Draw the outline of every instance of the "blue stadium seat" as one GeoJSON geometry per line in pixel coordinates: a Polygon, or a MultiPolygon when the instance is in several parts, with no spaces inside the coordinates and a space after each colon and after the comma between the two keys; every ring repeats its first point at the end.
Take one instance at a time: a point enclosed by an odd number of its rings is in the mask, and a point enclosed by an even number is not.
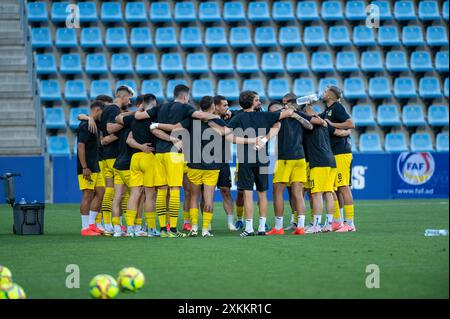
{"type": "Polygon", "coordinates": [[[111,61],[110,65],[112,74],[131,74],[133,73],[133,69],[131,57],[128,53],[121,53],[119,54],[112,54],[111,57],[111,61]]]}
{"type": "Polygon", "coordinates": [[[267,52],[262,54],[261,63],[261,70],[266,73],[279,73],[284,72],[284,67],[281,54],[280,52],[267,52]]]}
{"type": "Polygon", "coordinates": [[[247,79],[243,81],[243,85],[242,90],[249,90],[257,92],[261,100],[264,101],[266,98],[266,96],[263,83],[262,84],[262,80],[258,79],[247,79]]]}
{"type": "Polygon", "coordinates": [[[314,83],[313,79],[309,78],[296,78],[294,82],[293,89],[293,93],[297,95],[298,96],[303,96],[310,95],[316,93],[315,83],[314,83]]]}
{"type": "Polygon", "coordinates": [[[163,86],[160,80],[143,80],[141,86],[141,94],[145,94],[149,93],[154,94],[158,101],[160,101],[164,100],[163,86]]]}
{"type": "Polygon", "coordinates": [[[449,152],[449,133],[447,132],[441,132],[436,135],[436,151],[441,152],[449,152]]]}
{"type": "Polygon", "coordinates": [[[256,54],[252,52],[247,52],[249,53],[239,53],[236,58],[236,69],[238,73],[255,73],[259,71],[258,63],[256,54]]]}
{"type": "Polygon", "coordinates": [[[44,108],[44,122],[47,130],[48,129],[56,129],[65,130],[66,128],[66,122],[65,118],[64,109],[61,107],[48,107],[44,108]]]}
{"type": "Polygon", "coordinates": [[[376,124],[373,113],[372,108],[370,105],[355,105],[352,109],[352,118],[356,127],[360,127],[375,126],[376,124]]]}
{"type": "Polygon", "coordinates": [[[224,5],[224,10],[223,15],[225,23],[226,22],[242,22],[246,20],[246,18],[243,3],[240,1],[233,1],[229,2],[225,2],[224,5]]]}
{"type": "Polygon", "coordinates": [[[81,75],[82,73],[81,59],[79,54],[62,54],[60,58],[60,73],[63,74],[76,74],[81,75]]]}
{"type": "Polygon", "coordinates": [[[48,21],[47,7],[47,3],[45,2],[29,2],[27,5],[27,17],[29,22],[44,22],[48,21]]]}
{"type": "Polygon", "coordinates": [[[381,26],[378,30],[378,41],[379,45],[384,47],[395,46],[400,46],[400,42],[398,30],[396,26],[381,26]]]}
{"type": "Polygon", "coordinates": [[[432,126],[436,127],[445,126],[449,126],[449,109],[448,105],[431,105],[428,110],[428,123],[432,126]]]}
{"type": "Polygon", "coordinates": [[[410,127],[424,126],[427,124],[426,123],[422,106],[418,105],[407,105],[403,107],[402,114],[403,123],[405,126],[410,127]]]}
{"type": "Polygon", "coordinates": [[[311,69],[313,72],[320,73],[333,72],[334,70],[333,62],[333,58],[330,52],[324,51],[317,51],[319,52],[315,52],[312,54],[311,63],[311,69]]]}
{"type": "Polygon", "coordinates": [[[374,77],[369,80],[369,96],[373,99],[386,99],[391,97],[392,96],[392,92],[390,80],[386,77],[374,77]]]}
{"type": "Polygon", "coordinates": [[[172,80],[168,80],[166,86],[166,96],[167,100],[172,100],[173,98],[173,93],[175,86],[180,84],[187,85],[187,82],[183,79],[170,79],[172,80]]]}
{"type": "Polygon", "coordinates": [[[319,106],[321,105],[315,104],[312,107],[312,108],[316,113],[320,114],[324,111],[323,107],[319,106]]]}
{"type": "Polygon", "coordinates": [[[251,1],[253,2],[249,2],[248,6],[247,11],[248,20],[251,22],[267,22],[271,20],[270,15],[268,3],[264,1],[251,1]]]}
{"type": "Polygon", "coordinates": [[[309,26],[304,28],[304,38],[303,42],[305,46],[310,47],[325,46],[326,44],[325,34],[324,29],[320,26],[309,26]]]}
{"type": "Polygon", "coordinates": [[[218,3],[213,1],[208,1],[210,2],[204,2],[200,3],[199,8],[199,21],[204,22],[220,22],[221,18],[220,8],[218,3]]]}
{"type": "Polygon", "coordinates": [[[55,58],[53,54],[36,54],[35,57],[35,62],[36,74],[39,75],[47,74],[50,75],[55,75],[57,71],[56,68],[56,63],[55,58]]]}
{"type": "Polygon", "coordinates": [[[434,150],[433,147],[431,135],[428,133],[413,133],[411,136],[411,151],[414,152],[429,152],[434,150]]]}
{"type": "Polygon", "coordinates": [[[381,72],[384,70],[381,52],[377,50],[378,51],[366,51],[362,52],[361,57],[361,70],[364,72],[381,72]]]}
{"type": "Polygon", "coordinates": [[[71,108],[69,114],[69,128],[73,130],[77,128],[80,122],[78,119],[78,115],[82,114],[87,115],[89,115],[89,108],[85,107],[79,107],[75,108],[71,108]]]}
{"type": "Polygon", "coordinates": [[[39,96],[41,101],[60,101],[61,99],[61,91],[58,80],[41,80],[39,83],[39,96]]]}
{"type": "Polygon", "coordinates": [[[282,99],[284,95],[290,92],[290,87],[289,80],[286,78],[278,78],[276,79],[270,79],[268,83],[268,95],[270,99],[282,99]]]}
{"type": "Polygon", "coordinates": [[[152,46],[152,39],[151,32],[150,28],[146,27],[136,27],[138,28],[133,28],[131,29],[130,38],[130,44],[132,48],[151,48],[152,46]]]}
{"type": "Polygon", "coordinates": [[[108,69],[105,56],[103,53],[96,53],[94,54],[87,54],[86,57],[86,66],[85,66],[87,75],[88,74],[104,74],[108,73],[108,69]]]}
{"type": "Polygon", "coordinates": [[[214,53],[212,56],[211,66],[211,70],[215,73],[219,74],[226,73],[232,73],[234,72],[234,68],[233,59],[230,53],[214,53]]]}
{"type": "Polygon", "coordinates": [[[186,22],[192,22],[196,21],[196,15],[195,8],[193,2],[187,1],[185,2],[177,2],[175,3],[174,12],[174,19],[177,23],[186,22]]]}
{"type": "Polygon", "coordinates": [[[223,48],[227,47],[227,38],[225,30],[223,27],[211,27],[206,29],[205,34],[205,46],[211,48],[219,48],[223,47],[223,48]]]}
{"type": "Polygon", "coordinates": [[[291,47],[300,46],[301,44],[301,39],[300,32],[299,28],[290,26],[288,27],[281,27],[279,30],[278,41],[281,47],[291,47]]]}
{"type": "Polygon", "coordinates": [[[171,22],[172,20],[171,14],[170,3],[167,1],[162,1],[160,2],[152,2],[150,6],[150,21],[154,23],[165,22],[171,22]]]}
{"type": "Polygon", "coordinates": [[[197,27],[185,27],[187,28],[182,28],[180,32],[180,43],[181,47],[186,48],[192,48],[201,47],[203,46],[202,39],[202,35],[199,28],[197,27]]]}
{"type": "Polygon", "coordinates": [[[338,86],[339,88],[339,82],[337,78],[329,77],[327,78],[321,78],[319,81],[319,86],[318,84],[319,90],[319,94],[322,95],[327,86],[332,85],[338,86]]]}
{"type": "Polygon", "coordinates": [[[336,56],[336,70],[340,72],[356,72],[359,70],[358,63],[358,59],[354,51],[341,51],[343,52],[338,52],[336,56]]]}
{"type": "Polygon", "coordinates": [[[33,49],[38,48],[51,48],[52,46],[52,39],[51,34],[49,28],[45,27],[43,28],[31,28],[31,39],[32,47],[33,49]]]}
{"type": "Polygon", "coordinates": [[[64,1],[62,2],[54,2],[52,3],[51,14],[51,19],[53,23],[64,22],[65,22],[68,15],[68,13],[66,13],[66,9],[69,4],[69,2],[64,1]]]}
{"type": "Polygon", "coordinates": [[[445,21],[449,21],[449,1],[444,1],[443,3],[442,10],[442,14],[443,18],[445,21]]]}
{"type": "Polygon", "coordinates": [[[377,109],[377,120],[379,125],[382,126],[401,126],[400,116],[399,111],[397,106],[389,104],[382,104],[384,105],[379,105],[377,109]]]}
{"type": "Polygon", "coordinates": [[[435,67],[436,71],[441,72],[449,72],[449,51],[439,51],[441,52],[437,52],[435,56],[435,67]]]}
{"type": "Polygon", "coordinates": [[[308,61],[305,53],[303,52],[289,52],[286,56],[286,68],[287,72],[294,73],[306,72],[309,70],[308,65],[308,61]]]}
{"type": "Polygon", "coordinates": [[[102,22],[121,22],[123,19],[121,7],[121,3],[119,2],[103,2],[101,6],[101,18],[102,22]]]}
{"type": "Polygon", "coordinates": [[[88,1],[86,2],[80,2],[78,3],[79,13],[80,22],[97,22],[98,18],[97,11],[97,7],[95,2],[93,1],[88,1]]]}
{"type": "Polygon", "coordinates": [[[187,73],[207,73],[209,72],[208,63],[208,59],[205,53],[191,53],[186,56],[186,69],[187,73]]]}
{"type": "Polygon", "coordinates": [[[415,5],[413,1],[407,0],[409,1],[395,1],[394,8],[394,15],[397,21],[407,21],[416,20],[416,18],[415,5]]]}
{"type": "MultiPolygon", "coordinates": [[[[117,88],[123,85],[126,85],[130,87],[135,91],[133,92],[138,92],[137,84],[136,81],[129,79],[125,79],[127,80],[120,80],[116,81],[115,86],[115,90],[117,90],[117,88]]],[[[136,99],[136,96],[135,96],[131,99],[134,100],[136,99]]]]}
{"type": "Polygon", "coordinates": [[[427,21],[440,20],[439,6],[437,1],[420,1],[419,4],[418,9],[418,13],[419,19],[423,21],[427,21]]]}
{"type": "Polygon", "coordinates": [[[442,96],[441,87],[439,81],[439,79],[435,77],[423,77],[420,79],[419,86],[419,93],[420,97],[424,99],[428,99],[441,98],[442,96]]]}
{"type": "Polygon", "coordinates": [[[109,80],[92,80],[90,86],[90,92],[89,94],[91,99],[95,99],[98,95],[107,95],[112,97],[112,88],[109,80]]]}
{"type": "Polygon", "coordinates": [[[291,2],[289,1],[275,1],[274,3],[273,1],[272,12],[272,17],[274,21],[279,22],[283,22],[294,21],[295,19],[294,12],[294,8],[291,2]]]}
{"type": "Polygon", "coordinates": [[[178,74],[183,73],[183,61],[181,56],[180,53],[166,53],[161,55],[160,68],[162,73],[165,74],[178,74]]]}
{"type": "Polygon", "coordinates": [[[396,77],[394,83],[394,95],[399,99],[405,99],[416,98],[417,94],[416,84],[415,83],[415,79],[410,77],[396,77]]]}
{"type": "Polygon", "coordinates": [[[353,30],[353,42],[355,46],[360,47],[371,46],[375,46],[376,44],[373,29],[365,26],[355,26],[353,30]]]}
{"type": "Polygon", "coordinates": [[[67,80],[65,84],[64,94],[65,96],[65,100],[68,101],[79,101],[79,102],[88,100],[85,83],[84,80],[67,80]]]}
{"type": "Polygon", "coordinates": [[[298,20],[303,21],[315,21],[319,20],[319,15],[318,11],[317,2],[315,1],[302,1],[297,3],[297,10],[296,12],[298,20]]]}
{"type": "Polygon", "coordinates": [[[273,27],[258,27],[255,29],[254,38],[254,42],[255,46],[260,48],[263,47],[273,47],[277,45],[276,37],[276,33],[273,27]]]}
{"type": "Polygon", "coordinates": [[[177,38],[176,31],[174,27],[162,27],[156,29],[155,44],[156,47],[161,49],[162,48],[176,48],[177,46],[177,38]]]}
{"type": "Polygon", "coordinates": [[[427,34],[426,32],[427,41],[428,45],[433,47],[436,46],[448,46],[449,43],[448,38],[448,31],[447,31],[445,26],[431,26],[427,28],[427,34]]]}
{"type": "Polygon", "coordinates": [[[370,4],[378,6],[379,10],[379,17],[381,21],[388,20],[392,20],[392,14],[391,10],[390,1],[386,0],[381,0],[383,1],[372,1],[370,4]]]}
{"type": "Polygon", "coordinates": [[[77,38],[76,33],[74,28],[58,28],[56,31],[55,40],[55,44],[57,48],[73,48],[77,46],[77,38]]]}
{"type": "Polygon", "coordinates": [[[350,38],[350,34],[348,28],[345,26],[331,26],[328,31],[328,43],[332,46],[334,47],[349,46],[352,44],[350,38]]]}
{"type": "Polygon", "coordinates": [[[147,18],[145,4],[144,2],[127,2],[125,10],[125,20],[132,23],[137,22],[147,22],[147,18]]]}
{"type": "Polygon", "coordinates": [[[218,81],[217,88],[217,94],[220,95],[224,96],[230,101],[234,101],[238,100],[240,92],[239,87],[238,81],[235,79],[229,79],[225,80],[223,79],[218,81]]]}
{"type": "Polygon", "coordinates": [[[352,21],[357,21],[366,20],[367,16],[365,10],[366,6],[365,1],[346,1],[345,15],[347,20],[352,21]]]}
{"type": "Polygon", "coordinates": [[[410,66],[412,71],[415,72],[424,72],[433,71],[433,67],[430,53],[427,51],[413,51],[411,55],[410,62],[410,66]]]}
{"type": "Polygon", "coordinates": [[[390,72],[403,72],[408,71],[408,66],[407,62],[406,53],[403,51],[388,51],[386,55],[386,69],[390,72]]]}
{"type": "Polygon", "coordinates": [[[101,33],[100,28],[96,27],[92,27],[90,28],[83,28],[81,29],[80,38],[80,44],[82,48],[101,48],[103,45],[101,33]]]}
{"type": "Polygon", "coordinates": [[[346,78],[344,81],[344,95],[346,99],[350,100],[363,99],[367,97],[366,86],[363,79],[360,77],[349,77],[351,78],[346,78]]]}
{"type": "Polygon", "coordinates": [[[111,48],[128,48],[127,35],[124,27],[118,27],[116,28],[109,28],[106,30],[105,41],[106,47],[111,48]]]}
{"type": "Polygon", "coordinates": [[[340,1],[324,1],[323,3],[322,1],[321,15],[323,20],[326,21],[342,21],[344,18],[342,6],[340,1]]]}
{"type": "Polygon", "coordinates": [[[377,133],[362,133],[359,138],[359,151],[362,152],[379,152],[383,151],[381,144],[381,139],[379,134],[377,133]]]}
{"type": "Polygon", "coordinates": [[[420,26],[405,26],[404,28],[403,26],[402,37],[402,42],[404,46],[421,46],[425,45],[422,29],[420,26]]]}
{"type": "Polygon", "coordinates": [[[141,75],[148,74],[157,74],[159,71],[156,57],[154,53],[141,53],[143,54],[138,54],[136,57],[136,72],[141,75]]]}
{"type": "Polygon", "coordinates": [[[192,86],[192,96],[195,101],[199,101],[202,97],[207,95],[210,96],[214,96],[214,89],[212,81],[208,79],[200,79],[198,80],[194,80],[192,86]]]}
{"type": "Polygon", "coordinates": [[[234,48],[241,47],[248,47],[252,45],[251,35],[250,34],[250,30],[246,27],[234,27],[230,29],[229,40],[230,46],[234,48]]]}
{"type": "Polygon", "coordinates": [[[386,152],[406,152],[409,150],[408,147],[405,134],[400,132],[396,133],[391,132],[391,133],[386,134],[385,139],[385,148],[386,152]]]}
{"type": "Polygon", "coordinates": [[[60,136],[48,136],[47,139],[47,150],[49,155],[51,156],[66,155],[70,155],[70,149],[68,137],[66,135],[62,135],[60,136]]]}
{"type": "Polygon", "coordinates": [[[447,77],[444,81],[444,95],[445,97],[449,98],[449,78],[447,77]]]}

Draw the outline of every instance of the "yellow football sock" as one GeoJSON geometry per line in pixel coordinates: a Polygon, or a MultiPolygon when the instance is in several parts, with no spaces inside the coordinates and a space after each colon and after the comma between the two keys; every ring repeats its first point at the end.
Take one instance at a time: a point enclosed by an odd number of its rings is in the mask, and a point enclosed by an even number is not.
{"type": "Polygon", "coordinates": [[[314,214],[312,209],[310,209],[310,222],[313,223],[314,221],[314,214]]]}
{"type": "Polygon", "coordinates": [[[99,212],[96,217],[96,221],[95,219],[96,224],[100,224],[102,221],[102,212],[99,212]]]}
{"type": "Polygon", "coordinates": [[[120,226],[120,217],[114,217],[113,216],[112,221],[113,226],[120,226]]]}
{"type": "Polygon", "coordinates": [[[188,211],[183,211],[183,220],[186,221],[190,221],[190,212],[188,211]]]}
{"type": "Polygon", "coordinates": [[[135,221],[135,225],[140,226],[142,226],[142,218],[136,218],[135,221]]]}
{"type": "Polygon", "coordinates": [[[242,219],[244,214],[244,207],[242,206],[236,206],[236,211],[237,219],[242,219]]]}
{"type": "Polygon", "coordinates": [[[135,225],[135,221],[137,213],[135,210],[127,210],[124,215],[127,226],[133,226],[135,225]]]}
{"type": "Polygon", "coordinates": [[[354,205],[344,205],[344,212],[345,220],[348,221],[352,221],[354,218],[354,205]]]}
{"type": "Polygon", "coordinates": [[[170,223],[170,227],[172,228],[176,228],[177,226],[179,212],[181,204],[180,203],[180,190],[178,189],[172,189],[174,190],[170,190],[169,207],[170,223]]]}
{"type": "Polygon", "coordinates": [[[127,190],[124,195],[122,200],[121,205],[122,213],[125,213],[127,210],[127,205],[130,194],[128,190],[127,190]]]}
{"type": "Polygon", "coordinates": [[[157,193],[156,204],[156,213],[158,216],[160,228],[166,229],[166,205],[167,189],[159,189],[157,193]]]}
{"type": "Polygon", "coordinates": [[[294,214],[294,223],[297,224],[298,220],[298,214],[299,216],[298,212],[295,211],[294,214]]]}
{"type": "Polygon", "coordinates": [[[211,212],[203,212],[203,216],[202,229],[203,231],[207,231],[211,222],[213,215],[213,213],[211,212]]]}
{"type": "Polygon", "coordinates": [[[103,219],[105,224],[111,224],[112,212],[112,203],[114,195],[114,188],[110,187],[106,187],[105,189],[105,193],[102,202],[102,209],[103,219]]]}
{"type": "Polygon", "coordinates": [[[341,216],[340,215],[340,209],[339,202],[340,201],[336,200],[334,202],[334,208],[333,217],[336,221],[340,221],[341,216]]]}
{"type": "Polygon", "coordinates": [[[145,216],[148,228],[156,228],[156,212],[145,212],[145,216]]]}
{"type": "Polygon", "coordinates": [[[192,225],[198,225],[198,219],[199,209],[197,208],[191,208],[190,211],[190,216],[192,225]]]}

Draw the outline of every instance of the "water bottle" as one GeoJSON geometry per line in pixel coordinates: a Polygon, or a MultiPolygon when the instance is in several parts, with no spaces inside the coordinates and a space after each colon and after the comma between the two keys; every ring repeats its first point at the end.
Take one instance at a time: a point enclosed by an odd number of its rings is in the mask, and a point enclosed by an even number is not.
{"type": "Polygon", "coordinates": [[[22,197],[20,201],[19,200],[19,204],[26,204],[26,200],[22,197]]]}
{"type": "Polygon", "coordinates": [[[317,94],[310,94],[312,95],[303,96],[296,99],[296,102],[298,106],[301,106],[307,104],[311,104],[320,100],[320,96],[317,94]]]}
{"type": "Polygon", "coordinates": [[[448,230],[446,230],[426,229],[424,234],[426,237],[439,236],[448,236],[448,230]]]}

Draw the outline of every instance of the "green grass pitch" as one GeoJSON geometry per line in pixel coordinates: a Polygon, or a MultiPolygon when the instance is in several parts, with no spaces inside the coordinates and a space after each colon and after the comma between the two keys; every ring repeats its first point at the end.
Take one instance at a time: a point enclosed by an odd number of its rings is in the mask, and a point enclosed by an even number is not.
{"type": "MultiPolygon", "coordinates": [[[[80,221],[77,205],[47,205],[45,213],[45,236],[17,236],[12,234],[12,209],[8,206],[0,204],[0,264],[11,269],[15,281],[24,288],[29,298],[89,298],[88,283],[95,274],[106,273],[116,277],[119,270],[126,266],[134,266],[142,270],[146,277],[146,285],[136,294],[119,294],[118,298],[396,298],[449,298],[449,237],[424,237],[424,230],[428,228],[449,229],[448,199],[440,200],[383,201],[357,201],[356,206],[356,217],[357,233],[337,234],[333,233],[304,236],[290,236],[240,238],[237,233],[230,233],[226,230],[225,216],[220,202],[215,204],[216,211],[213,223],[214,238],[161,239],[157,238],[84,238],[79,235],[80,221]],[[77,264],[80,268],[80,289],[68,289],[65,285],[67,275],[65,271],[68,264],[77,264]],[[365,284],[367,275],[366,266],[370,264],[378,264],[380,272],[380,289],[368,289],[365,284]]],[[[273,226],[273,210],[270,204],[268,223],[273,226]]],[[[285,224],[289,219],[289,213],[286,206],[285,224]]]]}

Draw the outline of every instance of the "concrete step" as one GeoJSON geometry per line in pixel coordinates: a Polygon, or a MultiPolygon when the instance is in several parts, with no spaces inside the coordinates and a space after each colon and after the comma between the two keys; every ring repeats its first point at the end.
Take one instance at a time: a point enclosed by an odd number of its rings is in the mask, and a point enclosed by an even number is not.
{"type": "Polygon", "coordinates": [[[40,147],[30,147],[10,148],[6,148],[0,147],[0,155],[41,155],[41,152],[40,147]]]}
{"type": "Polygon", "coordinates": [[[37,135],[36,127],[32,126],[0,126],[0,146],[5,140],[24,139],[36,139],[37,135]]]}
{"type": "Polygon", "coordinates": [[[23,99],[4,99],[0,100],[1,101],[1,105],[0,110],[7,111],[15,111],[19,110],[25,112],[32,112],[34,115],[34,103],[32,99],[27,99],[21,98],[23,99]]]}
{"type": "Polygon", "coordinates": [[[0,4],[0,19],[3,20],[7,19],[9,20],[14,19],[18,19],[20,18],[19,13],[19,4],[17,0],[13,1],[9,0],[2,0],[0,4]]]}
{"type": "Polygon", "coordinates": [[[31,110],[24,110],[20,109],[14,110],[4,110],[0,107],[0,126],[36,126],[35,117],[35,112],[31,110]]]}
{"type": "Polygon", "coordinates": [[[17,72],[19,73],[3,73],[3,71],[0,75],[0,92],[4,98],[3,93],[14,92],[20,92],[25,93],[31,91],[31,80],[27,73],[17,72]]]}

